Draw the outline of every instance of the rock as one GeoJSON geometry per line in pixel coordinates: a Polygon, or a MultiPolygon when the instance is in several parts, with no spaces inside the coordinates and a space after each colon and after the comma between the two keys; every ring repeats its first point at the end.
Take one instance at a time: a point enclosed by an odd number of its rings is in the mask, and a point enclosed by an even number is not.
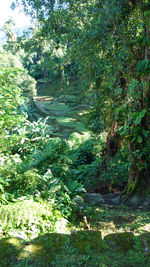
{"type": "Polygon", "coordinates": [[[138,209],[149,210],[150,210],[150,198],[148,197],[144,198],[142,198],[140,204],[138,205],[138,209]]]}
{"type": "Polygon", "coordinates": [[[73,200],[74,202],[80,206],[81,206],[85,205],[84,198],[82,196],[76,195],[74,199],[73,200]]]}
{"type": "Polygon", "coordinates": [[[148,201],[144,201],[142,204],[143,206],[147,208],[148,206],[149,208],[150,202],[148,201]]]}
{"type": "Polygon", "coordinates": [[[88,254],[89,250],[91,250],[96,253],[97,253],[101,252],[104,248],[105,247],[103,241],[101,237],[101,232],[97,231],[87,230],[83,230],[85,231],[72,231],[71,236],[71,243],[80,253],[84,254],[88,254]]]}
{"type": "Polygon", "coordinates": [[[119,252],[125,252],[129,250],[133,249],[134,245],[134,234],[131,232],[125,232],[121,233],[117,233],[106,235],[104,239],[107,245],[111,247],[114,251],[119,252]]]}
{"type": "Polygon", "coordinates": [[[142,205],[138,206],[138,209],[144,209],[144,207],[145,206],[142,205]]]}
{"type": "Polygon", "coordinates": [[[120,203],[120,196],[116,197],[111,199],[111,204],[114,205],[119,205],[120,203]]]}
{"type": "Polygon", "coordinates": [[[68,245],[69,239],[69,235],[54,233],[49,233],[34,239],[26,246],[25,246],[23,250],[20,254],[19,260],[22,261],[24,261],[28,259],[28,262],[31,264],[35,264],[35,266],[42,267],[49,266],[49,265],[55,258],[56,254],[62,250],[63,248],[64,250],[67,243],[68,245]]]}
{"type": "Polygon", "coordinates": [[[5,238],[0,240],[0,265],[1,267],[15,266],[15,264],[16,262],[21,249],[25,243],[25,241],[23,239],[15,237],[11,237],[9,238],[5,238]]]}
{"type": "Polygon", "coordinates": [[[141,196],[134,196],[130,198],[127,200],[127,205],[133,207],[140,207],[138,206],[143,205],[143,197],[141,196]]]}
{"type": "Polygon", "coordinates": [[[116,194],[112,193],[106,193],[108,194],[104,194],[104,199],[111,199],[116,197],[116,194]]]}
{"type": "Polygon", "coordinates": [[[139,209],[149,210],[150,208],[150,197],[146,197],[143,195],[134,195],[136,196],[132,196],[127,199],[127,201],[125,198],[124,204],[131,208],[136,209],[138,208],[139,209]]]}
{"type": "Polygon", "coordinates": [[[85,193],[84,197],[85,201],[90,203],[91,206],[95,206],[100,204],[104,204],[105,203],[104,199],[102,195],[97,193],[85,193]]]}

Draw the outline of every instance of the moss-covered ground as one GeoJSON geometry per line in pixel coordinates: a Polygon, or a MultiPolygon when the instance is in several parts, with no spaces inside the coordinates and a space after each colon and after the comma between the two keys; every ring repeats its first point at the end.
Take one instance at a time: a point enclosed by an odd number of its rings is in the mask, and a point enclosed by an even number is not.
{"type": "Polygon", "coordinates": [[[53,233],[45,234],[33,239],[29,240],[16,239],[14,238],[1,239],[0,243],[1,257],[1,266],[27,266],[25,267],[37,266],[41,267],[48,266],[67,266],[83,266],[92,267],[96,266],[100,267],[109,266],[128,266],[150,266],[150,237],[149,233],[150,229],[150,211],[134,210],[126,207],[120,206],[117,207],[108,205],[104,205],[100,206],[88,206],[81,211],[75,208],[67,228],[64,228],[64,233],[59,235],[59,229],[57,229],[58,233],[53,233]],[[83,217],[86,216],[89,229],[85,231],[85,227],[83,217]],[[11,262],[7,259],[11,258],[11,262]]]}

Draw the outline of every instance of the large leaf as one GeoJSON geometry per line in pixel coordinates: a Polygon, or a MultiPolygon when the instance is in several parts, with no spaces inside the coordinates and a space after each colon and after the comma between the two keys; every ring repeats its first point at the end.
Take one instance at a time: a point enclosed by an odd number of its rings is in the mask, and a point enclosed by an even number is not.
{"type": "Polygon", "coordinates": [[[138,116],[135,121],[135,125],[141,124],[140,123],[142,118],[139,116],[138,116]]]}
{"type": "Polygon", "coordinates": [[[140,113],[141,120],[145,115],[146,113],[146,109],[143,109],[140,113]]]}
{"type": "Polygon", "coordinates": [[[139,135],[137,139],[138,143],[142,143],[143,140],[141,136],[140,137],[139,135]]]}
{"type": "Polygon", "coordinates": [[[147,138],[148,136],[148,134],[146,130],[144,129],[142,129],[142,134],[145,135],[143,136],[147,138]]]}
{"type": "Polygon", "coordinates": [[[135,121],[135,125],[141,124],[140,123],[142,119],[145,115],[146,113],[146,109],[143,109],[138,115],[135,121]]]}

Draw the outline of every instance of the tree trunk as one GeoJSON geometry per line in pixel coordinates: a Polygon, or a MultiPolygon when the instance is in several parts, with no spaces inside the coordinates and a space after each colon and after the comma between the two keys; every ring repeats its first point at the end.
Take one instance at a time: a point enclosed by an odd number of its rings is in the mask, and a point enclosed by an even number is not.
{"type": "MultiPolygon", "coordinates": [[[[147,84],[147,88],[144,92],[144,87],[139,102],[141,107],[140,111],[144,109],[147,111],[145,116],[142,119],[140,125],[137,126],[141,128],[142,143],[134,142],[130,141],[130,161],[131,163],[127,189],[126,190],[125,199],[127,199],[131,198],[136,195],[144,196],[145,197],[149,196],[150,198],[150,159],[149,155],[148,148],[150,145],[149,141],[150,133],[149,125],[150,121],[149,119],[150,103],[150,89],[149,85],[150,81],[150,76],[146,73],[148,72],[142,74],[139,78],[139,84],[142,84],[142,82],[147,84]],[[147,132],[147,136],[143,135],[142,129],[143,129],[147,132]]],[[[143,52],[141,48],[141,54],[145,54],[143,60],[148,61],[150,60],[150,48],[148,44],[149,39],[150,41],[149,17],[147,16],[148,17],[143,16],[144,26],[144,37],[147,41],[144,48],[143,52]]],[[[140,110],[136,110],[137,113],[140,110]]]]}
{"type": "MultiPolygon", "coordinates": [[[[147,164],[149,164],[145,156],[141,157],[141,159],[138,159],[134,156],[136,152],[135,148],[138,148],[130,146],[130,151],[131,155],[130,158],[131,162],[129,175],[128,184],[127,194],[128,196],[137,195],[149,195],[150,197],[150,166],[147,164]]],[[[140,149],[141,152],[144,151],[145,147],[144,145],[142,151],[142,145],[140,149]]]]}
{"type": "Polygon", "coordinates": [[[61,72],[62,86],[61,90],[62,94],[62,95],[64,99],[65,104],[67,104],[67,101],[65,95],[65,68],[63,64],[61,67],[61,72]]]}
{"type": "Polygon", "coordinates": [[[97,181],[94,186],[90,189],[90,192],[99,193],[107,193],[109,190],[111,185],[108,181],[104,186],[103,180],[101,183],[101,174],[102,168],[106,173],[111,158],[114,157],[118,150],[120,146],[120,141],[121,139],[119,134],[118,133],[118,123],[115,121],[113,124],[111,129],[108,134],[106,142],[106,145],[102,152],[102,155],[103,159],[101,164],[100,165],[99,170],[97,173],[97,181]]]}

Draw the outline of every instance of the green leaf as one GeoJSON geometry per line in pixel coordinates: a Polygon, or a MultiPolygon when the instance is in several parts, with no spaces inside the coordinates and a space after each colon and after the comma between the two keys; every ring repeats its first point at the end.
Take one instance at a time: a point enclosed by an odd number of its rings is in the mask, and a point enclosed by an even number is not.
{"type": "Polygon", "coordinates": [[[135,140],[137,138],[135,137],[134,137],[131,141],[132,144],[135,140]]]}
{"type": "Polygon", "coordinates": [[[141,124],[140,123],[142,119],[145,115],[146,113],[146,109],[143,109],[138,115],[136,118],[135,123],[135,125],[141,124]]]}
{"type": "Polygon", "coordinates": [[[142,143],[143,140],[141,136],[140,137],[139,135],[137,139],[138,143],[142,143]]]}
{"type": "Polygon", "coordinates": [[[143,136],[147,138],[148,136],[148,134],[146,130],[144,129],[142,129],[142,134],[145,135],[143,136]]]}
{"type": "Polygon", "coordinates": [[[140,114],[141,119],[145,116],[146,112],[146,109],[144,109],[140,112],[139,116],[140,114]]]}
{"type": "Polygon", "coordinates": [[[116,112],[118,112],[122,111],[122,108],[116,108],[116,112]]]}
{"type": "Polygon", "coordinates": [[[135,125],[141,124],[140,123],[142,118],[139,116],[138,116],[135,121],[135,125]]]}

